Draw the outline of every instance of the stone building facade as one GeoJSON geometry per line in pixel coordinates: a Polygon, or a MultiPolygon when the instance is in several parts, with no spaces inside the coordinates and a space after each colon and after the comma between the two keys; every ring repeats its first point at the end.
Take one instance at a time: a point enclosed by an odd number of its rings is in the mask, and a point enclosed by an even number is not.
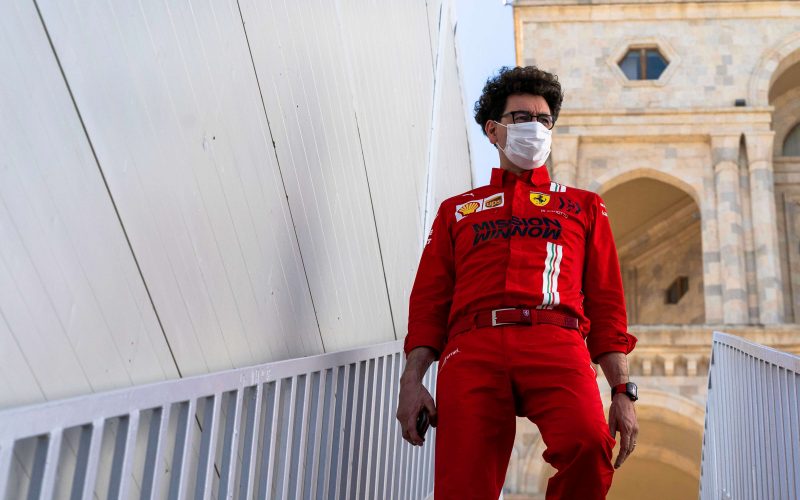
{"type": "MultiPolygon", "coordinates": [[[[726,331],[788,351],[800,353],[800,35],[800,2],[792,0],[751,1],[737,0],[518,0],[513,3],[518,65],[535,65],[557,74],[565,90],[565,102],[555,130],[549,167],[555,181],[601,193],[609,209],[623,273],[630,328],[641,340],[629,360],[632,377],[640,386],[641,400],[637,405],[641,433],[636,453],[618,473],[610,498],[670,498],[696,498],[697,493],[711,335],[714,330],[726,331]]],[[[544,446],[534,426],[521,419],[506,485],[506,498],[542,498],[551,469],[540,459],[544,446]]],[[[598,379],[608,405],[606,382],[598,379]]]]}

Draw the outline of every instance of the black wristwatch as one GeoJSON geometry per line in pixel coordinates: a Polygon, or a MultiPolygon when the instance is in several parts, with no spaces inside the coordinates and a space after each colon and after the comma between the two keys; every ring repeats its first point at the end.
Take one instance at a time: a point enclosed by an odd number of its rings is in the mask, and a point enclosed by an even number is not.
{"type": "Polygon", "coordinates": [[[638,401],[638,389],[636,384],[632,382],[621,384],[612,387],[611,391],[612,397],[617,393],[623,393],[629,397],[631,401],[638,401]]]}

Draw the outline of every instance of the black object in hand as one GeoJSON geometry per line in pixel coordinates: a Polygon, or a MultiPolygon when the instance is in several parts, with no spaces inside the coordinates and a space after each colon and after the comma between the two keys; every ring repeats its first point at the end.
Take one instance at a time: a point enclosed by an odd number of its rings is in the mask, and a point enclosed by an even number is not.
{"type": "Polygon", "coordinates": [[[428,411],[424,407],[418,415],[416,425],[416,429],[420,438],[424,438],[425,435],[428,429],[429,425],[428,411]]]}

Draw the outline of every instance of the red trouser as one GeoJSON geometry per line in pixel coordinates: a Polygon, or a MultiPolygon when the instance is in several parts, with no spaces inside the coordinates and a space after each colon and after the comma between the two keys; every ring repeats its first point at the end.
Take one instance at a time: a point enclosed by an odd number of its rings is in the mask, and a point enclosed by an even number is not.
{"type": "Polygon", "coordinates": [[[531,326],[491,327],[467,331],[449,340],[440,358],[436,395],[437,401],[438,425],[436,433],[434,499],[439,500],[497,500],[502,488],[515,436],[516,416],[525,416],[537,425],[547,448],[542,457],[559,471],[548,482],[546,499],[604,499],[611,483],[614,470],[611,461],[614,439],[610,436],[587,348],[578,331],[545,324],[531,326]]]}

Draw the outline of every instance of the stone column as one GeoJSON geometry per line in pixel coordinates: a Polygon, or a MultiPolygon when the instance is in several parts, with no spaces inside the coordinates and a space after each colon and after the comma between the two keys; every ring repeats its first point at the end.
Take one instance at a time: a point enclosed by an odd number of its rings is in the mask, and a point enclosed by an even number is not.
{"type": "Polygon", "coordinates": [[[698,363],[700,356],[695,354],[684,355],[687,361],[687,376],[694,377],[698,375],[698,363]]]}
{"type": "Polygon", "coordinates": [[[703,175],[703,186],[700,199],[703,270],[703,278],[705,313],[705,324],[718,324],[723,323],[722,274],[720,263],[719,239],[717,225],[716,192],[713,165],[709,163],[703,175]]]}
{"type": "Polygon", "coordinates": [[[746,141],[749,172],[751,205],[756,267],[756,278],[759,308],[759,320],[761,324],[778,324],[784,322],[784,311],[782,281],[778,243],[776,211],[772,160],[774,136],[774,131],[746,133],[746,141]]]}
{"type": "Polygon", "coordinates": [[[673,354],[663,354],[662,356],[664,364],[664,376],[670,377],[674,376],[675,372],[675,361],[677,356],[673,354]]]}
{"type": "Polygon", "coordinates": [[[742,220],[742,209],[738,167],[737,163],[740,139],[738,135],[729,136],[712,136],[711,141],[716,193],[717,225],[719,240],[721,279],[723,306],[723,323],[728,324],[747,324],[748,314],[742,220]]]}
{"type": "Polygon", "coordinates": [[[567,135],[554,135],[551,161],[553,165],[552,177],[555,182],[572,187],[578,187],[576,184],[577,161],[579,137],[567,135]]]}
{"type": "Polygon", "coordinates": [[[653,371],[652,363],[652,359],[651,358],[647,358],[642,360],[642,376],[651,376],[653,371]]]}

